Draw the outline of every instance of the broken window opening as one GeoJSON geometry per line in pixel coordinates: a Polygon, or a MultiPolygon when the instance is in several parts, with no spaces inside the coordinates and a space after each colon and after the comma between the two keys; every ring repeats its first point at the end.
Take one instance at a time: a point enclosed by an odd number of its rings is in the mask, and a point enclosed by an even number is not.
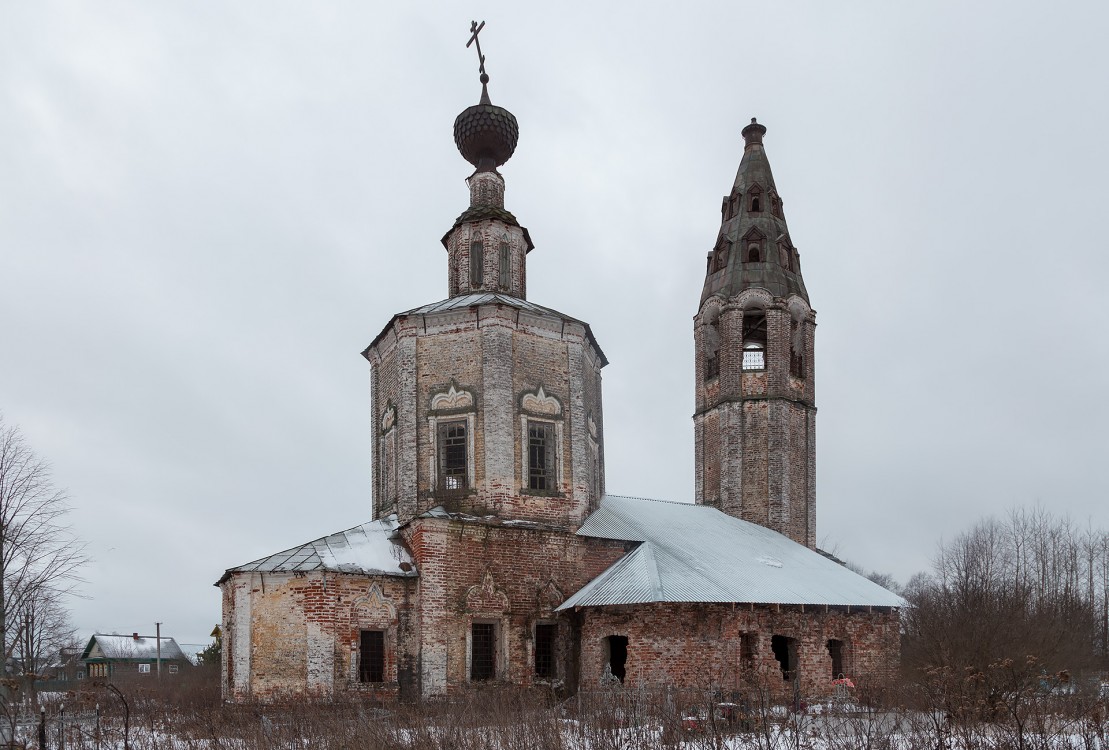
{"type": "Polygon", "coordinates": [[[496,623],[482,623],[476,622],[472,624],[471,637],[471,654],[470,677],[471,681],[482,681],[494,679],[496,671],[496,623]]]}
{"type": "Polygon", "coordinates": [[[797,675],[797,640],[779,635],[772,635],[771,645],[774,656],[780,666],[783,680],[789,681],[795,679],[797,675]]]}
{"type": "Polygon", "coordinates": [[[748,371],[766,370],[766,360],[765,356],[767,340],[767,325],[765,311],[745,312],[743,319],[743,357],[742,370],[748,371]]]}
{"type": "Polygon", "coordinates": [[[751,243],[748,247],[748,262],[756,263],[761,261],[761,251],[758,243],[751,243]]]}
{"type": "Polygon", "coordinates": [[[844,641],[836,639],[831,639],[827,641],[827,648],[831,663],[831,673],[832,679],[841,679],[845,677],[844,668],[844,641]]]}
{"type": "Polygon", "coordinates": [[[378,630],[363,630],[360,634],[359,665],[359,681],[363,683],[378,682],[384,682],[384,631],[378,630]]]}
{"type": "Polygon", "coordinates": [[[535,674],[539,677],[546,679],[552,679],[556,678],[555,657],[555,646],[557,639],[557,623],[537,623],[535,627],[535,641],[534,664],[535,674]]]}
{"type": "Polygon", "coordinates": [[[528,421],[528,489],[544,491],[554,490],[556,486],[555,479],[556,470],[554,425],[546,422],[528,421]]]}
{"type": "Polygon", "coordinates": [[[475,288],[480,288],[483,284],[483,244],[481,238],[475,238],[471,243],[470,253],[469,257],[470,267],[471,286],[475,288]]]}
{"type": "Polygon", "coordinates": [[[626,665],[628,650],[628,636],[609,635],[605,639],[605,652],[607,667],[613,676],[623,683],[626,675],[626,665]]]}
{"type": "Polygon", "coordinates": [[[439,456],[440,466],[439,489],[447,491],[460,491],[466,489],[468,485],[467,434],[467,423],[463,421],[454,421],[440,424],[438,428],[439,456]]]}

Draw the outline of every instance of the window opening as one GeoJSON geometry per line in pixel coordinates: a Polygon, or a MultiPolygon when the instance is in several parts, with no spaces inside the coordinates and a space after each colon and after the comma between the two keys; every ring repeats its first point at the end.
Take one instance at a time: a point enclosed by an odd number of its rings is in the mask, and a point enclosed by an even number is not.
{"type": "Polygon", "coordinates": [[[751,243],[748,247],[748,262],[761,262],[761,254],[759,245],[756,243],[751,243]]]}
{"type": "Polygon", "coordinates": [[[767,328],[765,312],[758,311],[745,313],[743,319],[743,360],[742,369],[745,371],[764,370],[766,366],[765,354],[767,339],[767,328]]]}
{"type": "Polygon", "coordinates": [[[797,640],[779,635],[772,635],[771,645],[774,656],[779,664],[783,679],[788,681],[796,677],[796,664],[797,660],[796,645],[797,640]]]}
{"type": "Polygon", "coordinates": [[[468,471],[466,421],[456,421],[439,424],[439,433],[440,489],[450,491],[457,491],[466,489],[468,471]]]}
{"type": "Polygon", "coordinates": [[[844,677],[844,666],[843,662],[844,642],[836,639],[831,639],[827,641],[827,649],[830,657],[831,665],[831,673],[832,679],[840,679],[844,677]]]}
{"type": "Polygon", "coordinates": [[[483,245],[480,238],[475,238],[471,243],[470,255],[469,260],[470,264],[471,286],[479,289],[483,284],[483,245]]]}
{"type": "Polygon", "coordinates": [[[534,666],[536,675],[543,678],[552,679],[556,677],[555,664],[555,645],[557,637],[557,624],[551,623],[537,623],[535,627],[535,662],[534,666]]]}
{"type": "Polygon", "coordinates": [[[495,677],[496,661],[496,650],[495,646],[496,632],[496,627],[494,623],[473,623],[471,635],[471,657],[470,680],[475,681],[491,680],[495,677]]]}
{"type": "Polygon", "coordinates": [[[624,682],[626,674],[626,666],[628,647],[628,638],[625,636],[611,635],[605,638],[607,657],[607,664],[613,676],[620,680],[620,682],[624,682]]]}
{"type": "Polygon", "coordinates": [[[555,489],[554,425],[549,423],[528,421],[528,487],[533,490],[551,490],[555,489]]]}
{"type": "Polygon", "coordinates": [[[363,630],[360,634],[359,673],[359,681],[365,683],[384,681],[384,631],[378,630],[363,630]]]}
{"type": "Polygon", "coordinates": [[[507,241],[502,240],[499,250],[500,287],[507,291],[511,286],[511,262],[510,247],[507,241]]]}

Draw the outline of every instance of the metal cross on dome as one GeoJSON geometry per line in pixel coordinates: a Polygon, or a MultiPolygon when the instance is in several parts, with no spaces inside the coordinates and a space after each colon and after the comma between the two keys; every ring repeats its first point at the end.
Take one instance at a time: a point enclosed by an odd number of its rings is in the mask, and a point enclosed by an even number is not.
{"type": "Polygon", "coordinates": [[[485,25],[483,20],[479,25],[477,21],[472,21],[470,30],[472,35],[466,45],[468,49],[472,44],[476,44],[476,49],[479,59],[479,73],[483,76],[487,75],[484,67],[485,58],[481,51],[478,35],[485,25]]]}

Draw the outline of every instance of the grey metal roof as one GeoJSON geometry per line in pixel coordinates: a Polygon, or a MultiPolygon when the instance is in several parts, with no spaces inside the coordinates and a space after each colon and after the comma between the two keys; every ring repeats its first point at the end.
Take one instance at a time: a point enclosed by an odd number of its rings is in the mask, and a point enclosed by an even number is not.
{"type": "Polygon", "coordinates": [[[220,582],[235,572],[298,572],[321,571],[399,576],[417,576],[411,556],[406,548],[401,544],[396,531],[399,525],[395,514],[388,517],[357,526],[254,561],[226,571],[220,582]]]}
{"type": "Polygon", "coordinates": [[[565,601],[559,608],[664,602],[756,603],[849,606],[902,607],[903,599],[815,551],[763,526],[737,519],[708,506],[607,495],[576,533],[581,536],[638,542],[642,543],[565,601]]]}
{"type": "MultiPolygon", "coordinates": [[[[83,652],[80,659],[101,658],[116,660],[154,660],[158,655],[157,637],[109,634],[93,634],[83,652]]],[[[186,660],[185,655],[173,638],[162,636],[161,641],[161,660],[186,660]]]]}

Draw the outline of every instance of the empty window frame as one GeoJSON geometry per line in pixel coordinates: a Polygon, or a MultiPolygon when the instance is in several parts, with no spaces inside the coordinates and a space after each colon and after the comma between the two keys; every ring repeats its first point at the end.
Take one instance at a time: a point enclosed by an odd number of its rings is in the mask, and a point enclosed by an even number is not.
{"type": "Polygon", "coordinates": [[[439,489],[447,491],[460,491],[468,488],[468,447],[467,424],[465,420],[438,423],[438,433],[439,489]]]}
{"type": "Polygon", "coordinates": [[[611,635],[604,638],[606,665],[612,675],[622,683],[626,676],[626,665],[628,653],[628,636],[611,635]]]}
{"type": "Polygon", "coordinates": [[[384,630],[364,630],[360,632],[359,655],[359,681],[363,683],[376,683],[384,681],[385,653],[385,645],[384,630]]]}
{"type": "Polygon", "coordinates": [[[831,675],[832,679],[841,679],[845,677],[844,660],[844,641],[836,639],[831,639],[827,641],[827,652],[828,650],[831,666],[831,675]]]}
{"type": "Polygon", "coordinates": [[[554,679],[556,675],[556,666],[555,659],[558,627],[556,623],[536,623],[535,628],[534,653],[534,668],[536,676],[545,679],[554,679]]]}
{"type": "Polygon", "coordinates": [[[488,622],[474,622],[471,627],[471,648],[470,677],[471,681],[485,681],[494,679],[496,675],[496,624],[488,622]]]}
{"type": "Polygon", "coordinates": [[[484,262],[483,253],[483,244],[480,237],[475,237],[471,242],[469,258],[471,287],[480,289],[483,285],[483,266],[484,262]]]}
{"type": "Polygon", "coordinates": [[[790,681],[797,677],[797,640],[779,635],[773,635],[771,639],[771,647],[775,658],[779,664],[783,680],[790,681]]]}
{"type": "Polygon", "coordinates": [[[554,423],[530,420],[527,422],[528,434],[528,488],[532,490],[545,491],[552,491],[556,489],[556,440],[554,423]]]}
{"type": "Polygon", "coordinates": [[[767,324],[765,311],[753,311],[744,313],[743,322],[743,355],[742,370],[747,371],[766,370],[767,324]]]}

